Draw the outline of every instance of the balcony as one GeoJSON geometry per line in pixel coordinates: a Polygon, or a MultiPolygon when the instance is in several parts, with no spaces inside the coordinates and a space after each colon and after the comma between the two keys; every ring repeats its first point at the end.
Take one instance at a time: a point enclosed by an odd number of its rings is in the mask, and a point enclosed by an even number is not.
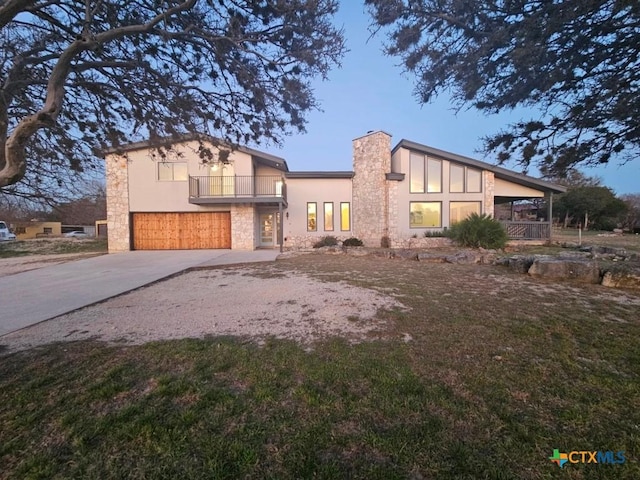
{"type": "Polygon", "coordinates": [[[274,175],[272,176],[189,176],[189,202],[195,204],[221,204],[238,203],[267,204],[287,206],[286,197],[286,185],[283,177],[274,175]]]}

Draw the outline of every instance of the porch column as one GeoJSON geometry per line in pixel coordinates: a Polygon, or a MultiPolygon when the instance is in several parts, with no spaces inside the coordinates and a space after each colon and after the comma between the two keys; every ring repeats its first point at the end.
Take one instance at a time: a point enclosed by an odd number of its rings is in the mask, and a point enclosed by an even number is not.
{"type": "Polygon", "coordinates": [[[547,213],[549,228],[548,239],[551,240],[552,236],[553,214],[553,192],[549,192],[546,194],[547,200],[547,213]]]}
{"type": "Polygon", "coordinates": [[[283,232],[284,219],[283,216],[283,206],[282,202],[279,202],[279,212],[278,233],[278,242],[280,246],[280,253],[283,253],[283,237],[284,239],[283,232]]]}

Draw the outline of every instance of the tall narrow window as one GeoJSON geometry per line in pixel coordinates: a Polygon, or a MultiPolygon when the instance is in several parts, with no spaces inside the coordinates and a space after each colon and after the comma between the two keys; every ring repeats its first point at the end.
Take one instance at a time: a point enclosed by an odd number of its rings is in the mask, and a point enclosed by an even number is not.
{"type": "Polygon", "coordinates": [[[324,231],[334,231],[333,208],[333,202],[324,203],[324,231]]]}
{"type": "Polygon", "coordinates": [[[459,193],[464,192],[464,167],[454,164],[450,164],[450,193],[459,193]]]}
{"type": "Polygon", "coordinates": [[[410,202],[410,228],[424,228],[441,227],[441,202],[410,202]]]}
{"type": "Polygon", "coordinates": [[[438,193],[442,192],[442,161],[429,158],[427,160],[427,191],[430,193],[438,193]]]}
{"type": "Polygon", "coordinates": [[[410,193],[425,193],[425,171],[424,156],[419,154],[411,153],[410,156],[410,193]]]}
{"type": "Polygon", "coordinates": [[[340,219],[341,231],[350,231],[350,202],[340,202],[340,213],[341,217],[340,219]]]}
{"type": "Polygon", "coordinates": [[[469,168],[467,168],[466,175],[466,187],[467,185],[466,191],[472,193],[478,193],[482,191],[481,186],[481,171],[469,168]]]}
{"type": "Polygon", "coordinates": [[[317,205],[315,202],[307,203],[307,231],[317,231],[317,205]]]}

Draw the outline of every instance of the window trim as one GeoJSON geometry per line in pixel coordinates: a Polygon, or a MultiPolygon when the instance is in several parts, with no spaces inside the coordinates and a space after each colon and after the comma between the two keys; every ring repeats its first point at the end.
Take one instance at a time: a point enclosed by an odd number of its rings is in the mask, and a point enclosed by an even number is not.
{"type": "Polygon", "coordinates": [[[307,221],[306,219],[307,227],[307,231],[310,232],[316,232],[317,230],[317,202],[307,202],[307,221]],[[313,210],[314,210],[312,214],[314,215],[313,222],[314,224],[312,228],[310,228],[312,218],[311,217],[310,206],[312,206],[313,204],[313,210]]]}
{"type": "Polygon", "coordinates": [[[351,219],[350,202],[340,202],[340,231],[351,231],[351,219]],[[343,229],[343,220],[344,222],[343,213],[343,206],[347,206],[347,213],[346,217],[348,229],[343,229]]]}
{"type": "Polygon", "coordinates": [[[334,207],[333,209],[334,203],[332,202],[324,202],[323,205],[323,223],[324,231],[334,231],[335,227],[334,222],[334,207]],[[331,224],[329,230],[327,227],[327,207],[330,206],[330,213],[331,217],[330,222],[331,224]]]}
{"type": "MultiPolygon", "coordinates": [[[[410,152],[409,169],[409,189],[410,193],[426,193],[427,188],[427,184],[425,155],[414,152],[410,152]],[[421,166],[421,174],[422,190],[413,190],[414,172],[414,164],[413,159],[420,156],[421,166]]],[[[418,175],[418,172],[415,173],[418,175]]]]}
{"type": "Polygon", "coordinates": [[[189,177],[188,172],[188,164],[185,160],[185,162],[157,162],[156,175],[156,180],[160,182],[171,182],[188,181],[189,177]],[[186,175],[184,179],[176,179],[175,170],[175,165],[184,165],[186,175]],[[165,167],[169,167],[167,166],[171,166],[170,170],[171,172],[171,179],[162,179],[160,175],[160,168],[165,167]]]}
{"type": "Polygon", "coordinates": [[[425,162],[426,184],[426,193],[443,193],[443,162],[441,159],[433,158],[425,156],[425,162]],[[429,163],[432,162],[439,164],[440,168],[439,169],[439,190],[430,190],[430,184],[429,163]]]}
{"type": "Polygon", "coordinates": [[[429,201],[423,200],[419,201],[410,201],[409,210],[409,228],[411,229],[442,228],[443,220],[443,208],[442,210],[443,202],[441,201],[429,201]],[[411,219],[412,208],[411,207],[412,204],[421,204],[419,203],[428,204],[435,204],[439,205],[439,225],[435,226],[426,226],[422,225],[418,226],[412,226],[411,219]]]}
{"type": "Polygon", "coordinates": [[[452,221],[451,209],[453,204],[463,203],[472,204],[477,204],[478,208],[478,214],[482,214],[482,201],[478,200],[451,200],[449,203],[449,226],[451,226],[455,223],[452,221]]]}

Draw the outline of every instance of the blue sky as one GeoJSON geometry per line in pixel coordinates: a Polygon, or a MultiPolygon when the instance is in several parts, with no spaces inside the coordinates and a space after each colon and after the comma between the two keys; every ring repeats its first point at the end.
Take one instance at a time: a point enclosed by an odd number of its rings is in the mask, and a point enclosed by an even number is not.
{"type": "MultiPolygon", "coordinates": [[[[397,59],[384,56],[381,51],[382,35],[371,38],[368,29],[369,17],[360,1],[343,0],[335,22],[344,28],[349,52],[342,61],[342,68],[333,70],[325,82],[318,81],[314,84],[317,98],[323,111],[308,114],[307,134],[287,137],[281,150],[273,146],[260,149],[285,158],[291,170],[352,170],[352,140],[371,130],[383,130],[392,135],[392,146],[403,138],[491,163],[495,160],[480,153],[482,136],[497,132],[508,124],[521,118],[513,113],[488,117],[472,110],[455,113],[449,99],[442,95],[433,103],[421,107],[413,95],[413,80],[402,72],[397,59]]],[[[615,163],[599,168],[582,168],[584,174],[600,177],[605,185],[612,188],[617,194],[640,193],[640,159],[620,166],[615,163]]],[[[514,165],[505,165],[517,171],[522,170],[514,165]]],[[[532,168],[529,174],[538,175],[532,168]]]]}

